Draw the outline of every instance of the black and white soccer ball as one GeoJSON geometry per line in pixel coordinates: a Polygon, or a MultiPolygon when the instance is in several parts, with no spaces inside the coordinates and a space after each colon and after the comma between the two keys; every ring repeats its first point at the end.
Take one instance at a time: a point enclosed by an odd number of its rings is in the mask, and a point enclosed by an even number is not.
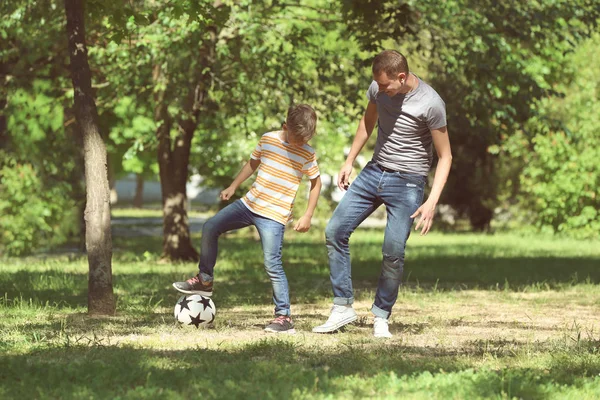
{"type": "Polygon", "coordinates": [[[184,295],[179,298],[174,309],[174,317],[179,323],[185,326],[195,326],[196,328],[205,327],[213,323],[215,317],[216,311],[215,305],[211,298],[204,296],[195,294],[191,295],[184,295]]]}

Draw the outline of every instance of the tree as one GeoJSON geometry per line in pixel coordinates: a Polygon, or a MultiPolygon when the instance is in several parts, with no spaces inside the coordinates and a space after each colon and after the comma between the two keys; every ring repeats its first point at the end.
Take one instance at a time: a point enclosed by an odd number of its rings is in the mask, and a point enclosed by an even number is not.
{"type": "MultiPolygon", "coordinates": [[[[105,62],[104,76],[108,83],[108,90],[99,92],[107,104],[119,107],[123,98],[135,99],[135,110],[142,113],[135,117],[147,120],[151,112],[153,123],[144,125],[154,127],[153,138],[147,130],[128,128],[110,135],[114,143],[124,143],[123,134],[135,133],[141,137],[128,139],[134,151],[127,150],[125,154],[134,157],[143,164],[147,162],[147,157],[137,157],[138,149],[155,149],[162,192],[163,216],[163,258],[171,260],[197,260],[198,255],[191,242],[188,223],[186,190],[191,144],[201,116],[207,109],[207,92],[211,85],[214,49],[219,29],[227,18],[227,8],[220,2],[198,2],[178,1],[168,5],[140,2],[129,7],[104,10],[110,17],[106,27],[114,23],[113,43],[98,43],[94,53],[105,62]],[[129,40],[121,42],[124,37],[129,40]]],[[[149,169],[147,165],[140,169],[139,162],[135,172],[139,173],[149,169]]]]}
{"type": "MultiPolygon", "coordinates": [[[[188,220],[186,187],[192,141],[200,119],[210,106],[207,94],[212,83],[212,72],[215,60],[215,47],[219,31],[225,19],[221,14],[222,2],[216,1],[211,5],[205,5],[202,23],[198,24],[198,30],[188,37],[197,43],[198,48],[193,59],[184,60],[189,66],[184,75],[185,86],[181,89],[185,94],[181,102],[181,109],[176,118],[176,128],[177,134],[171,139],[171,116],[168,112],[168,104],[165,100],[166,90],[155,92],[155,120],[158,125],[156,133],[158,142],[157,152],[162,192],[163,214],[163,257],[173,260],[188,260],[197,261],[198,255],[191,242],[188,220]]],[[[160,87],[161,81],[165,79],[164,65],[154,64],[153,77],[156,87],[160,87]]],[[[165,86],[169,87],[175,79],[171,78],[165,86]]],[[[170,86],[171,91],[176,89],[170,86]]]]}
{"type": "Polygon", "coordinates": [[[66,29],[67,33],[71,75],[74,91],[74,109],[77,122],[83,138],[83,147],[85,164],[86,198],[85,218],[86,226],[86,248],[88,256],[89,269],[88,292],[88,314],[113,315],[116,308],[112,284],[112,242],[110,222],[110,198],[107,171],[107,162],[106,149],[98,127],[96,107],[92,91],[91,78],[86,45],[83,0],[65,0],[65,8],[67,23],[66,29]]]}

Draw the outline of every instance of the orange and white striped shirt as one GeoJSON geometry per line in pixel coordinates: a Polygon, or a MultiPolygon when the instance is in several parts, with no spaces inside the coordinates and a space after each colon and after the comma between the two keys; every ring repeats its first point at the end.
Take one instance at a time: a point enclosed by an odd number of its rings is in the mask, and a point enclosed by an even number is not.
{"type": "Polygon", "coordinates": [[[300,147],[291,145],[280,138],[281,131],[275,131],[264,134],[250,157],[260,161],[257,177],[250,190],[241,200],[250,211],[281,223],[285,225],[291,218],[294,200],[303,176],[307,175],[311,180],[317,178],[320,174],[314,149],[306,144],[300,147]]]}

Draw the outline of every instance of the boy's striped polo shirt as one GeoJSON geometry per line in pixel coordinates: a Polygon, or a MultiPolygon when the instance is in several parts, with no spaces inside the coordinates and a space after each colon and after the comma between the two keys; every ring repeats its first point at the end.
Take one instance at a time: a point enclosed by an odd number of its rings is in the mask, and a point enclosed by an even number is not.
{"type": "Polygon", "coordinates": [[[251,159],[260,160],[257,177],[249,192],[242,198],[242,202],[253,212],[262,216],[272,219],[285,225],[291,218],[294,200],[303,176],[306,175],[311,179],[317,178],[320,174],[314,149],[306,144],[302,146],[294,146],[284,141],[280,137],[281,130],[264,134],[251,155],[251,159]]]}

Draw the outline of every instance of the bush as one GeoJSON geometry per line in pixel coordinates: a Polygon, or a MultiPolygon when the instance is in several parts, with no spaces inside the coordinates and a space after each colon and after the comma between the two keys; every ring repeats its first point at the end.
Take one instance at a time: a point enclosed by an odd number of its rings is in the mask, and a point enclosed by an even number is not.
{"type": "Polygon", "coordinates": [[[566,96],[546,98],[538,103],[538,115],[529,121],[525,129],[505,140],[504,149],[509,157],[517,157],[521,162],[522,168],[520,176],[520,208],[528,213],[539,228],[579,238],[600,238],[600,170],[598,162],[600,158],[600,116],[598,112],[600,87],[597,78],[600,73],[600,35],[596,35],[584,44],[570,57],[570,64],[565,67],[565,76],[574,76],[570,83],[561,88],[566,96]]]}
{"type": "Polygon", "coordinates": [[[68,194],[71,189],[68,184],[64,183],[55,184],[51,187],[45,187],[38,173],[31,163],[23,163],[0,152],[0,216],[0,251],[13,256],[25,255],[33,252],[41,246],[64,242],[70,234],[78,230],[77,213],[75,204],[68,194]]]}

